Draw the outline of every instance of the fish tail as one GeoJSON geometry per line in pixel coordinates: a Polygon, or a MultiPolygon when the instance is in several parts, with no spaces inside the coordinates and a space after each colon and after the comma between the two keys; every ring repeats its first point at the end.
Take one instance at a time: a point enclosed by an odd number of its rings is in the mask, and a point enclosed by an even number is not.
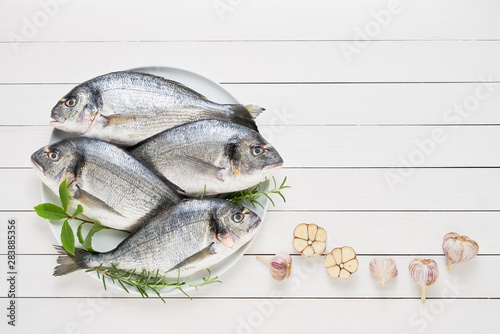
{"type": "Polygon", "coordinates": [[[86,269],[90,267],[86,264],[86,259],[90,254],[90,252],[81,249],[75,248],[75,256],[69,253],[61,246],[54,246],[60,255],[57,259],[58,264],[54,269],[53,276],[62,276],[81,269],[86,269]]]}
{"type": "Polygon", "coordinates": [[[253,105],[249,105],[243,106],[244,105],[234,104],[236,105],[231,105],[230,109],[232,113],[230,116],[231,121],[237,124],[248,127],[258,132],[258,128],[254,120],[263,111],[266,109],[253,105]]]}
{"type": "Polygon", "coordinates": [[[245,105],[244,108],[246,108],[248,112],[249,112],[253,119],[257,117],[264,111],[265,111],[265,108],[260,107],[255,105],[245,105]]]}

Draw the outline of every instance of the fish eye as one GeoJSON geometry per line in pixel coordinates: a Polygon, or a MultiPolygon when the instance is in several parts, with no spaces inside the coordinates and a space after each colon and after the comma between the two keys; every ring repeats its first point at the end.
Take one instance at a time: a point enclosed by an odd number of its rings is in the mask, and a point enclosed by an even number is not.
{"type": "Polygon", "coordinates": [[[48,152],[47,155],[48,156],[50,160],[54,161],[58,161],[59,159],[59,153],[55,151],[51,151],[53,152],[48,152]]]}
{"type": "Polygon", "coordinates": [[[238,223],[242,222],[245,216],[243,213],[237,213],[232,216],[232,220],[236,223],[238,223]]]}
{"type": "Polygon", "coordinates": [[[66,100],[64,104],[68,107],[74,107],[76,105],[77,101],[77,99],[75,98],[71,98],[67,100],[66,100]]]}
{"type": "Polygon", "coordinates": [[[263,147],[259,146],[255,146],[251,148],[251,152],[253,156],[258,156],[264,153],[265,149],[263,147]]]}

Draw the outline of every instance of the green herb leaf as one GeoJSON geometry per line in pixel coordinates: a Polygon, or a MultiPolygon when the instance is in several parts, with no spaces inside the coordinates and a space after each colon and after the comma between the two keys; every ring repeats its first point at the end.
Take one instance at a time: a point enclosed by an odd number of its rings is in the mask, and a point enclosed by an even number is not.
{"type": "MultiPolygon", "coordinates": [[[[182,280],[180,278],[180,270],[177,278],[167,281],[166,277],[160,274],[158,269],[156,272],[151,272],[144,270],[139,274],[134,270],[130,270],[126,271],[118,269],[115,264],[111,264],[111,268],[103,268],[102,265],[86,270],[86,272],[96,272],[98,278],[102,280],[105,290],[106,288],[106,282],[104,277],[110,279],[113,283],[117,281],[124,290],[129,294],[129,289],[125,286],[134,287],[144,299],[150,297],[146,290],[152,290],[165,304],[165,301],[162,297],[159,289],[169,287],[178,289],[180,291],[189,298],[191,298],[182,288],[187,286],[187,282],[189,278],[182,280]]],[[[189,287],[194,287],[196,290],[199,287],[215,283],[223,283],[216,277],[211,277],[211,272],[207,269],[209,277],[203,278],[203,282],[189,284],[189,287]]]]}
{"type": "Polygon", "coordinates": [[[97,222],[96,221],[87,235],[83,243],[82,244],[84,248],[88,250],[93,252],[97,252],[92,247],[92,238],[96,232],[97,232],[103,229],[105,229],[107,228],[97,222]]]}
{"type": "Polygon", "coordinates": [[[84,239],[82,235],[82,227],[84,223],[85,225],[85,222],[84,222],[80,224],[77,229],[77,236],[79,243],[83,245],[84,241],[84,239]]]}
{"type": "Polygon", "coordinates": [[[59,189],[59,196],[61,201],[62,207],[66,213],[68,205],[69,201],[69,192],[67,186],[67,181],[65,180],[60,184],[59,189]]]}
{"type": "Polygon", "coordinates": [[[281,191],[288,188],[291,186],[285,185],[287,178],[286,176],[283,181],[279,187],[277,187],[276,179],[273,177],[274,188],[270,190],[266,190],[268,187],[271,180],[267,179],[263,182],[252,188],[237,192],[228,194],[222,197],[223,198],[237,205],[241,205],[245,202],[250,203],[254,208],[258,205],[263,208],[265,207],[256,199],[260,196],[266,197],[274,207],[275,205],[273,199],[268,195],[273,194],[277,194],[285,203],[286,200],[281,191]]]}
{"type": "Polygon", "coordinates": [[[62,227],[61,234],[61,241],[63,246],[66,251],[73,255],[74,255],[75,249],[75,242],[73,230],[69,224],[68,220],[65,220],[62,227]]]}
{"type": "Polygon", "coordinates": [[[73,214],[71,218],[73,219],[77,217],[79,214],[83,213],[83,207],[79,204],[77,207],[77,208],[73,214]]]}
{"type": "Polygon", "coordinates": [[[50,203],[44,203],[34,207],[35,211],[37,215],[45,219],[55,220],[59,220],[67,218],[66,210],[60,207],[50,203]]]}

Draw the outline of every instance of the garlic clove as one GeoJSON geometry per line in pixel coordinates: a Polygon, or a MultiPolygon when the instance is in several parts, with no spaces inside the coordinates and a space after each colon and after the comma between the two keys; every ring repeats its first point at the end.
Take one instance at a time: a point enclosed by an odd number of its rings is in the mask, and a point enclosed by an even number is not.
{"type": "Polygon", "coordinates": [[[335,261],[335,264],[341,263],[342,259],[342,252],[341,248],[334,248],[331,253],[335,261]]]}
{"type": "Polygon", "coordinates": [[[344,263],[350,260],[355,258],[356,256],[355,252],[354,251],[351,247],[343,247],[342,252],[342,262],[344,262],[344,263]]]}
{"type": "Polygon", "coordinates": [[[349,246],[346,246],[341,248],[336,248],[326,255],[324,259],[325,265],[327,269],[327,273],[334,278],[346,278],[350,277],[353,273],[357,271],[359,264],[358,260],[357,260],[355,251],[349,246]]]}
{"type": "Polygon", "coordinates": [[[327,273],[332,277],[338,277],[340,276],[340,272],[341,270],[339,266],[335,266],[327,268],[327,273]]]}
{"type": "Polygon", "coordinates": [[[308,245],[308,244],[307,240],[296,238],[293,241],[293,246],[296,250],[300,252],[304,250],[308,245]]]}
{"type": "Polygon", "coordinates": [[[397,267],[395,261],[391,258],[374,258],[369,264],[369,268],[372,276],[374,280],[382,286],[384,286],[386,282],[397,277],[398,273],[397,267]]]}
{"type": "Polygon", "coordinates": [[[431,259],[420,259],[416,258],[411,261],[409,265],[409,271],[411,276],[421,287],[421,297],[422,303],[425,303],[427,287],[435,283],[435,282],[439,276],[439,272],[437,263],[431,259]]]}
{"type": "Polygon", "coordinates": [[[307,224],[302,223],[297,226],[294,231],[294,236],[301,239],[307,240],[308,238],[308,228],[307,224]]]}
{"type": "Polygon", "coordinates": [[[325,251],[326,247],[326,237],[327,239],[326,231],[322,228],[314,224],[306,224],[302,223],[297,226],[294,230],[294,238],[292,243],[294,248],[305,257],[311,257],[314,255],[321,254],[325,251]]]}
{"type": "Polygon", "coordinates": [[[470,260],[476,256],[478,252],[479,248],[478,244],[467,236],[465,235],[462,236],[455,232],[450,232],[444,236],[442,247],[445,254],[448,260],[447,269],[448,271],[451,270],[452,266],[458,263],[462,263],[470,260]]]}
{"type": "Polygon", "coordinates": [[[314,241],[311,245],[315,254],[322,254],[324,251],[326,247],[325,248],[325,243],[320,241],[314,241]]]}
{"type": "Polygon", "coordinates": [[[359,265],[359,263],[357,259],[352,259],[344,263],[344,268],[348,271],[352,273],[356,271],[359,265]]]}
{"type": "Polygon", "coordinates": [[[314,238],[315,239],[316,234],[318,230],[318,226],[314,224],[310,224],[307,226],[308,230],[308,235],[311,240],[314,238]]]}
{"type": "Polygon", "coordinates": [[[327,236],[326,231],[322,228],[318,228],[316,235],[315,240],[319,242],[326,242],[327,238],[327,236]]]}
{"type": "Polygon", "coordinates": [[[292,259],[290,255],[283,252],[279,252],[273,257],[257,256],[257,259],[264,261],[270,264],[270,271],[273,279],[280,281],[284,280],[290,276],[291,270],[292,259]]]}

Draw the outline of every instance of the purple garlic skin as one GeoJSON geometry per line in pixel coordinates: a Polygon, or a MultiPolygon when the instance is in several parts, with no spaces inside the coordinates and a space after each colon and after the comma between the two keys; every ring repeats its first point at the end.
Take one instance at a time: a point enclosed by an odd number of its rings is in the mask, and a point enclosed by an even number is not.
{"type": "Polygon", "coordinates": [[[397,267],[395,261],[391,258],[374,258],[369,264],[369,268],[372,276],[376,282],[383,286],[384,286],[386,282],[393,279],[398,276],[398,272],[397,267]]]}
{"type": "Polygon", "coordinates": [[[447,269],[448,271],[451,270],[452,266],[458,263],[462,263],[470,260],[476,256],[478,252],[479,248],[478,244],[467,236],[465,235],[462,236],[455,232],[450,232],[444,236],[442,248],[448,260],[447,269]]]}
{"type": "Polygon", "coordinates": [[[421,302],[425,304],[427,287],[431,285],[436,281],[439,276],[439,272],[437,263],[431,259],[420,259],[416,258],[411,261],[409,265],[409,271],[411,276],[421,287],[421,302]]]}
{"type": "Polygon", "coordinates": [[[291,270],[292,259],[290,255],[283,252],[279,252],[275,256],[271,258],[269,257],[259,256],[256,258],[266,262],[270,264],[270,269],[271,275],[275,280],[280,281],[284,280],[290,276],[291,270]]]}

